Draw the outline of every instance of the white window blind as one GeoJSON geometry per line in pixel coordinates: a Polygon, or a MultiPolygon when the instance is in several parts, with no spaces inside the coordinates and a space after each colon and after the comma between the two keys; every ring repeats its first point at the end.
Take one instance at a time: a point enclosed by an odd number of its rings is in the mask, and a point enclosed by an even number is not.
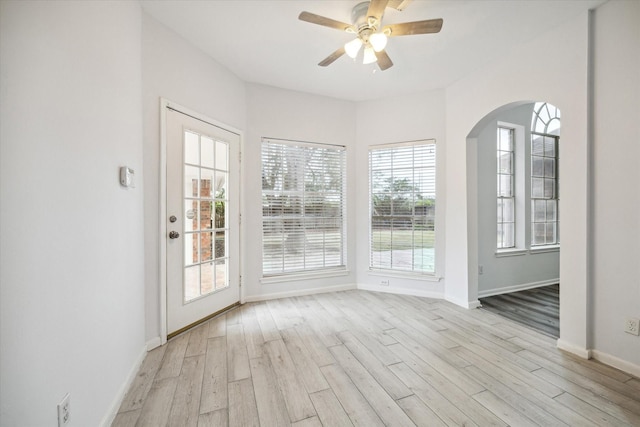
{"type": "Polygon", "coordinates": [[[370,189],[370,269],[375,270],[399,270],[420,273],[435,273],[435,220],[436,186],[436,147],[434,139],[408,143],[392,144],[384,146],[371,147],[369,153],[370,189]]]}
{"type": "Polygon", "coordinates": [[[269,276],[332,269],[345,269],[345,213],[346,151],[344,146],[340,146],[270,139],[262,139],[262,199],[263,221],[263,276],[269,276]]]}
{"type": "Polygon", "coordinates": [[[514,129],[502,127],[498,127],[497,132],[497,243],[497,249],[513,248],[516,246],[515,237],[515,170],[514,150],[515,146],[514,129]]]}

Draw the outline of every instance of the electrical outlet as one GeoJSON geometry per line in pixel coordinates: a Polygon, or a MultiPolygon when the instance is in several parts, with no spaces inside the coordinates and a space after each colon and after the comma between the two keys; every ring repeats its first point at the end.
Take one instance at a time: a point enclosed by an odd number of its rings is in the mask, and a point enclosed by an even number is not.
{"type": "Polygon", "coordinates": [[[625,323],[625,332],[634,335],[639,336],[640,334],[640,319],[636,318],[628,318],[625,323]]]}
{"type": "Polygon", "coordinates": [[[389,279],[384,279],[380,281],[380,285],[385,286],[389,286],[390,284],[390,283],[389,279]]]}
{"type": "Polygon", "coordinates": [[[70,396],[68,392],[57,406],[58,414],[58,427],[67,427],[70,423],[70,396]]]}

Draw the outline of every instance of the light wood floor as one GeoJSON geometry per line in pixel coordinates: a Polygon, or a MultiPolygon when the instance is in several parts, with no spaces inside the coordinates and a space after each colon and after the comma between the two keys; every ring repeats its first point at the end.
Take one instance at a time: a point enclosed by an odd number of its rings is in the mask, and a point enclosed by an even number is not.
{"type": "Polygon", "coordinates": [[[640,426],[640,380],[601,363],[574,358],[556,349],[554,339],[484,310],[466,310],[440,300],[360,291],[348,291],[246,304],[170,341],[167,345],[149,352],[135,381],[124,400],[113,426],[333,426],[546,426],[640,426]]]}

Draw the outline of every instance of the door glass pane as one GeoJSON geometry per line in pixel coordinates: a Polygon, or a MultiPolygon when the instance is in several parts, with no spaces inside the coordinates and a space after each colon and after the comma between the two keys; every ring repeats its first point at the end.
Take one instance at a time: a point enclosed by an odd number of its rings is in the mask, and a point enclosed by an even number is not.
{"type": "Polygon", "coordinates": [[[199,201],[191,199],[186,199],[184,202],[185,207],[184,230],[186,232],[198,230],[198,211],[199,201]]]}
{"type": "Polygon", "coordinates": [[[200,296],[200,266],[192,266],[194,267],[185,268],[184,277],[184,289],[185,301],[191,300],[200,296]]]}
{"type": "Polygon", "coordinates": [[[214,168],[214,141],[210,138],[203,136],[201,139],[201,165],[207,167],[214,168]]]}
{"type": "Polygon", "coordinates": [[[184,174],[184,225],[183,229],[184,243],[184,301],[188,302],[207,294],[229,286],[228,280],[227,239],[229,230],[225,229],[227,201],[229,197],[226,193],[228,177],[228,144],[191,131],[184,131],[184,151],[185,155],[184,174]]]}
{"type": "Polygon", "coordinates": [[[226,192],[227,174],[223,172],[216,171],[215,176],[215,183],[214,194],[216,198],[225,198],[226,192]]]}
{"type": "Polygon", "coordinates": [[[215,289],[217,290],[228,287],[229,285],[227,278],[228,274],[227,273],[227,260],[225,259],[215,260],[215,289]]]}
{"type": "Polygon", "coordinates": [[[184,159],[185,163],[197,165],[199,162],[199,137],[197,134],[187,131],[185,134],[184,159]]]}
{"type": "Polygon", "coordinates": [[[216,169],[222,170],[224,171],[228,170],[227,163],[228,144],[220,141],[216,141],[215,146],[215,165],[216,169]]]}
{"type": "Polygon", "coordinates": [[[215,213],[214,228],[219,229],[225,227],[225,218],[226,202],[219,200],[215,200],[215,213]]]}
{"type": "Polygon", "coordinates": [[[219,231],[215,233],[215,258],[221,258],[225,257],[226,251],[226,246],[225,242],[226,238],[226,231],[219,231]]]}
{"type": "Polygon", "coordinates": [[[200,203],[200,230],[207,230],[211,229],[213,224],[212,221],[212,210],[213,202],[209,200],[202,200],[200,203]]]}
{"type": "Polygon", "coordinates": [[[200,294],[205,295],[215,290],[214,265],[212,262],[202,264],[201,269],[200,294]]]}
{"type": "Polygon", "coordinates": [[[191,166],[185,166],[184,171],[185,174],[184,179],[184,193],[185,197],[199,197],[199,168],[191,166]]]}
{"type": "Polygon", "coordinates": [[[197,233],[185,233],[184,236],[185,247],[184,249],[185,261],[185,265],[189,266],[190,265],[197,264],[199,261],[199,239],[197,233]]]}
{"type": "Polygon", "coordinates": [[[214,175],[214,171],[210,169],[201,169],[201,192],[200,197],[209,198],[213,197],[212,186],[213,188],[214,175]]]}
{"type": "Polygon", "coordinates": [[[201,262],[209,261],[213,259],[213,244],[212,240],[213,234],[210,232],[201,232],[200,235],[200,258],[201,262]]]}

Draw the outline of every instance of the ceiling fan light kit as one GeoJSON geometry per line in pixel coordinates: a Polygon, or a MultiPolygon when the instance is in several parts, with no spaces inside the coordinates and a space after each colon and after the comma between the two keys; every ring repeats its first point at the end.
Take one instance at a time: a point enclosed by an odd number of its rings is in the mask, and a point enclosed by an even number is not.
{"type": "Polygon", "coordinates": [[[346,53],[350,58],[355,59],[359,51],[363,44],[361,39],[357,38],[347,43],[344,46],[346,53]]]}
{"type": "Polygon", "coordinates": [[[373,48],[369,46],[368,46],[364,48],[363,60],[363,64],[370,64],[376,62],[377,62],[377,58],[375,52],[373,48]]]}
{"type": "Polygon", "coordinates": [[[364,45],[363,64],[370,64],[376,62],[383,71],[394,65],[385,50],[388,38],[394,36],[436,33],[440,31],[443,23],[443,19],[435,19],[387,25],[381,28],[385,7],[392,7],[398,10],[403,10],[411,0],[371,0],[360,3],[353,7],[351,14],[352,25],[305,11],[300,13],[299,19],[303,21],[340,30],[357,35],[355,39],[348,42],[319,63],[318,65],[326,67],[345,54],[355,60],[360,50],[364,45]]]}

